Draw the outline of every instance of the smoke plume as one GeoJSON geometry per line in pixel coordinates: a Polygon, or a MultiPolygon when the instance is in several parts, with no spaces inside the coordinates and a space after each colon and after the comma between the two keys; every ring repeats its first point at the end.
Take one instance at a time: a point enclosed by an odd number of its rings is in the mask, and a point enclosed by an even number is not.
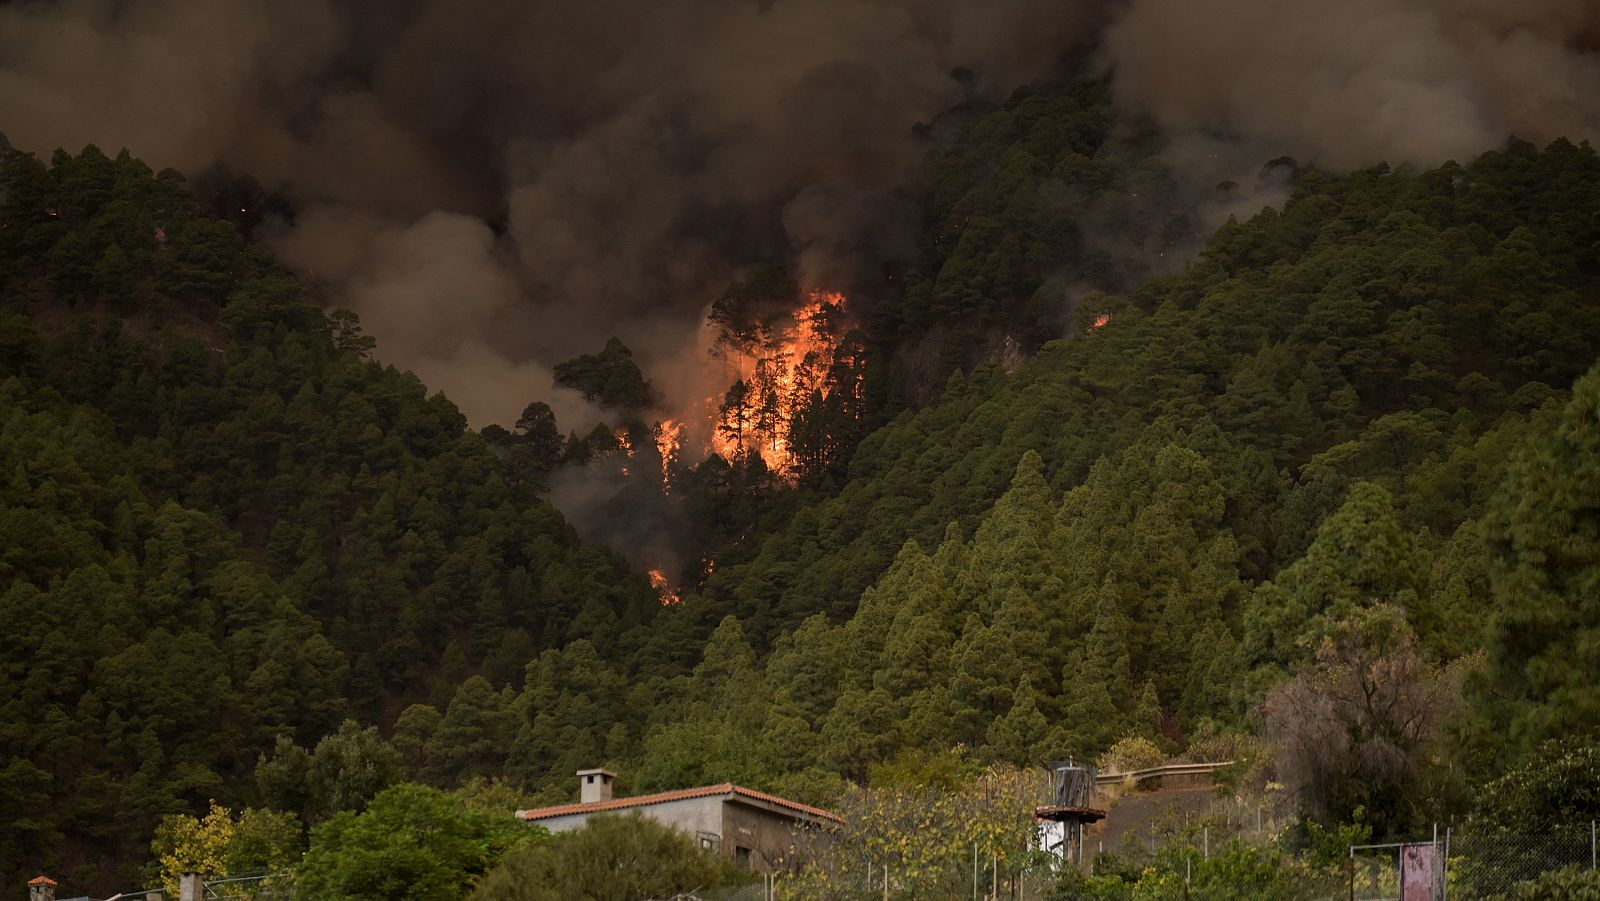
{"type": "Polygon", "coordinates": [[[1216,132],[1239,137],[1272,156],[1287,154],[1336,168],[1354,168],[1379,162],[1433,164],[1453,158],[1463,162],[1501,143],[1509,133],[1541,143],[1559,136],[1588,140],[1600,132],[1600,6],[1589,0],[1350,0],[1330,4],[1313,0],[1136,0],[1107,32],[1104,49],[1114,68],[1116,93],[1125,103],[1148,111],[1172,131],[1216,132]]]}
{"type": "MultiPolygon", "coordinates": [[[[447,387],[477,423],[511,420],[528,399],[549,395],[548,366],[619,333],[649,369],[694,343],[695,315],[740,266],[761,258],[790,258],[815,279],[856,278],[875,258],[904,252],[907,226],[892,193],[921,153],[909,130],[962,96],[950,70],[964,65],[997,92],[1045,73],[1066,52],[1100,37],[1100,54],[1123,104],[1151,113],[1172,132],[1231,147],[1240,172],[1283,153],[1337,167],[1470,157],[1514,133],[1535,140],[1592,137],[1600,123],[1600,12],[1590,0],[1354,0],[1336,5],[1305,0],[1080,0],[688,0],[667,4],[630,0],[581,4],[500,0],[145,0],[65,0],[0,8],[0,123],[17,147],[128,146],[154,164],[195,172],[218,161],[289,194],[303,215],[278,241],[288,260],[319,277],[335,301],[363,313],[384,357],[447,387]]],[[[1227,169],[1208,153],[1203,178],[1227,169]]]]}
{"type": "Polygon", "coordinates": [[[548,394],[547,367],[619,333],[649,367],[693,341],[697,313],[743,263],[788,256],[831,276],[905,232],[885,227],[880,199],[917,161],[910,126],[960,97],[950,69],[963,64],[1006,86],[1034,77],[1097,24],[1095,7],[1034,0],[917,0],[766,2],[616,0],[586,4],[500,0],[218,0],[214,2],[68,0],[0,8],[0,119],[18,147],[128,146],[153,164],[192,172],[219,161],[289,195],[302,214],[277,243],[290,263],[316,275],[337,302],[361,312],[385,359],[417,370],[450,390],[477,423],[512,420],[524,402],[548,394]],[[439,214],[462,214],[497,224],[493,231],[439,214]]]}
{"type": "Polygon", "coordinates": [[[378,354],[448,393],[476,425],[511,422],[531,399],[552,403],[564,429],[586,429],[604,413],[550,383],[551,366],[617,335],[630,345],[671,411],[692,410],[715,390],[701,358],[705,304],[752,261],[788,259],[810,283],[842,288],[866,279],[881,259],[906,259],[915,216],[901,190],[924,149],[910,128],[978,91],[995,97],[1046,73],[1067,54],[1093,55],[1126,111],[1151,114],[1171,135],[1169,159],[1203,193],[1225,177],[1245,187],[1197,217],[1247,214],[1281,198],[1283,185],[1257,182],[1262,161],[1286,154],[1336,168],[1469,158],[1515,134],[1535,141],[1600,134],[1600,7],[1591,0],[853,0],[531,0],[63,0],[0,5],[0,129],[21,149],[128,148],[154,165],[195,173],[218,162],[288,196],[298,216],[266,233],[285,260],[319,285],[328,304],[354,308],[379,342],[378,354]]]}

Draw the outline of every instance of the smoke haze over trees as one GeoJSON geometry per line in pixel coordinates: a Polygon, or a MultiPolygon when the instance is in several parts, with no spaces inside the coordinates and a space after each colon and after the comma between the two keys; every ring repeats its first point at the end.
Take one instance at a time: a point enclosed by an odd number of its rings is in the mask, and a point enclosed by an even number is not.
{"type": "MultiPolygon", "coordinates": [[[[218,163],[290,198],[299,215],[274,238],[286,261],[361,314],[386,357],[450,392],[475,424],[509,423],[530,399],[550,400],[562,422],[586,426],[578,398],[550,390],[550,367],[617,334],[653,374],[692,347],[704,307],[741,268],[768,258],[792,261],[802,277],[842,288],[873,279],[878,261],[910,256],[905,199],[897,190],[925,149],[911,128],[966,97],[999,97],[1072,57],[1109,74],[1124,107],[1148,112],[1175,137],[1169,152],[1181,175],[1209,186],[1285,153],[1338,167],[1467,158],[1513,133],[1535,140],[1590,137],[1600,125],[1600,14],[1582,0],[1505,4],[1465,0],[1373,0],[1337,5],[1240,0],[1045,3],[1040,0],[829,2],[542,3],[327,0],[120,3],[74,0],[0,8],[0,120],[14,145],[42,152],[57,146],[135,146],[149,163],[195,173],[218,163]]],[[[663,373],[663,390],[690,393],[663,373]]]]}
{"type": "MultiPolygon", "coordinates": [[[[1600,19],[1590,2],[1418,0],[1048,3],[1043,0],[607,3],[70,0],[0,6],[0,392],[0,720],[0,885],[44,870],[107,892],[133,885],[150,856],[170,874],[196,846],[235,870],[293,858],[318,889],[433,880],[449,898],[479,878],[537,882],[605,836],[545,841],[499,815],[570,797],[574,768],[610,765],[624,793],[734,780],[818,805],[914,798],[1047,758],[1118,761],[1247,756],[1330,836],[1404,837],[1468,810],[1471,785],[1494,783],[1480,807],[1543,829],[1593,817],[1596,691],[1600,512],[1600,154],[1600,19]],[[448,824],[452,851],[405,873],[382,862],[422,814],[448,824]]],[[[659,856],[704,864],[681,842],[647,837],[659,856]]],[[[1264,881],[1287,879],[1273,852],[1250,858],[1264,881]]]]}

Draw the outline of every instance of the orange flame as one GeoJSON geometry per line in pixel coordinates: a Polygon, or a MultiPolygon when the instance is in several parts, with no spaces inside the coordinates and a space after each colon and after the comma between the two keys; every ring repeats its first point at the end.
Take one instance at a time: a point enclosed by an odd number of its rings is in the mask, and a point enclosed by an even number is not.
{"type": "Polygon", "coordinates": [[[672,606],[682,603],[682,597],[670,588],[668,581],[660,569],[652,569],[647,572],[652,587],[659,595],[663,606],[672,606]]]}
{"type": "Polygon", "coordinates": [[[1112,317],[1109,312],[1101,312],[1096,317],[1091,327],[1093,329],[1098,329],[1103,327],[1110,323],[1112,317]]]}
{"type": "MultiPolygon", "coordinates": [[[[842,292],[817,290],[809,293],[807,302],[791,315],[792,325],[773,333],[757,353],[732,359],[730,376],[746,385],[750,395],[742,410],[714,417],[720,419],[712,434],[712,450],[728,459],[742,451],[759,453],[771,471],[789,474],[795,467],[786,427],[817,392],[826,397],[834,388],[827,377],[838,349],[838,339],[833,327],[848,302],[842,292]]],[[[724,398],[708,398],[708,407],[717,412],[724,398]]]]}
{"type": "Polygon", "coordinates": [[[663,490],[669,485],[671,468],[680,453],[685,431],[684,423],[668,417],[656,426],[655,442],[661,461],[662,472],[661,472],[663,490]]]}

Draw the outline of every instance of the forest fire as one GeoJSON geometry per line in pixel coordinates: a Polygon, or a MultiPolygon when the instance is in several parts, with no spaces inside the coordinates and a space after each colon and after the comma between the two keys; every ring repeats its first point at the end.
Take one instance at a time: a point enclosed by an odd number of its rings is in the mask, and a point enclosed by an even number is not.
{"type": "Polygon", "coordinates": [[[668,490],[672,467],[680,454],[686,426],[679,420],[669,418],[658,423],[655,429],[655,441],[661,461],[661,479],[663,490],[668,490]]]}
{"type": "Polygon", "coordinates": [[[756,462],[770,475],[797,480],[826,468],[862,420],[864,351],[860,340],[846,329],[846,296],[839,291],[802,292],[784,275],[782,282],[740,283],[711,306],[697,358],[702,369],[697,383],[728,386],[647,427],[640,421],[605,426],[611,434],[597,450],[618,455],[614,464],[623,477],[659,475],[659,491],[670,495],[675,477],[700,461],[684,457],[686,442],[703,454],[713,453],[735,466],[756,462]]]}
{"type": "Polygon", "coordinates": [[[652,588],[656,591],[660,598],[663,606],[673,606],[681,603],[682,599],[679,593],[672,590],[666,577],[660,569],[652,569],[647,572],[652,588]]]}
{"type": "Polygon", "coordinates": [[[859,391],[859,379],[853,372],[842,381],[836,369],[842,358],[840,339],[847,299],[840,291],[810,291],[804,304],[796,310],[751,322],[733,323],[722,321],[723,334],[718,345],[732,383],[723,397],[706,399],[717,417],[711,440],[712,449],[725,458],[733,459],[757,453],[771,471],[787,474],[794,472],[803,449],[796,445],[806,418],[817,414],[819,405],[846,381],[851,392],[859,391]]]}

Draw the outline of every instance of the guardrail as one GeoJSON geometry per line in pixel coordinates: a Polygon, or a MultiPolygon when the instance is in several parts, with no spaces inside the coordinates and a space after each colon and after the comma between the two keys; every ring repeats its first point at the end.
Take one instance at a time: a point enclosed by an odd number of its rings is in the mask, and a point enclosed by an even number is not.
{"type": "Polygon", "coordinates": [[[1146,779],[1170,776],[1185,776],[1208,775],[1217,770],[1232,765],[1234,761],[1227,761],[1204,763],[1186,763],[1172,764],[1132,771],[1107,773],[1101,773],[1096,776],[1096,785],[1110,785],[1142,781],[1146,779]]]}

